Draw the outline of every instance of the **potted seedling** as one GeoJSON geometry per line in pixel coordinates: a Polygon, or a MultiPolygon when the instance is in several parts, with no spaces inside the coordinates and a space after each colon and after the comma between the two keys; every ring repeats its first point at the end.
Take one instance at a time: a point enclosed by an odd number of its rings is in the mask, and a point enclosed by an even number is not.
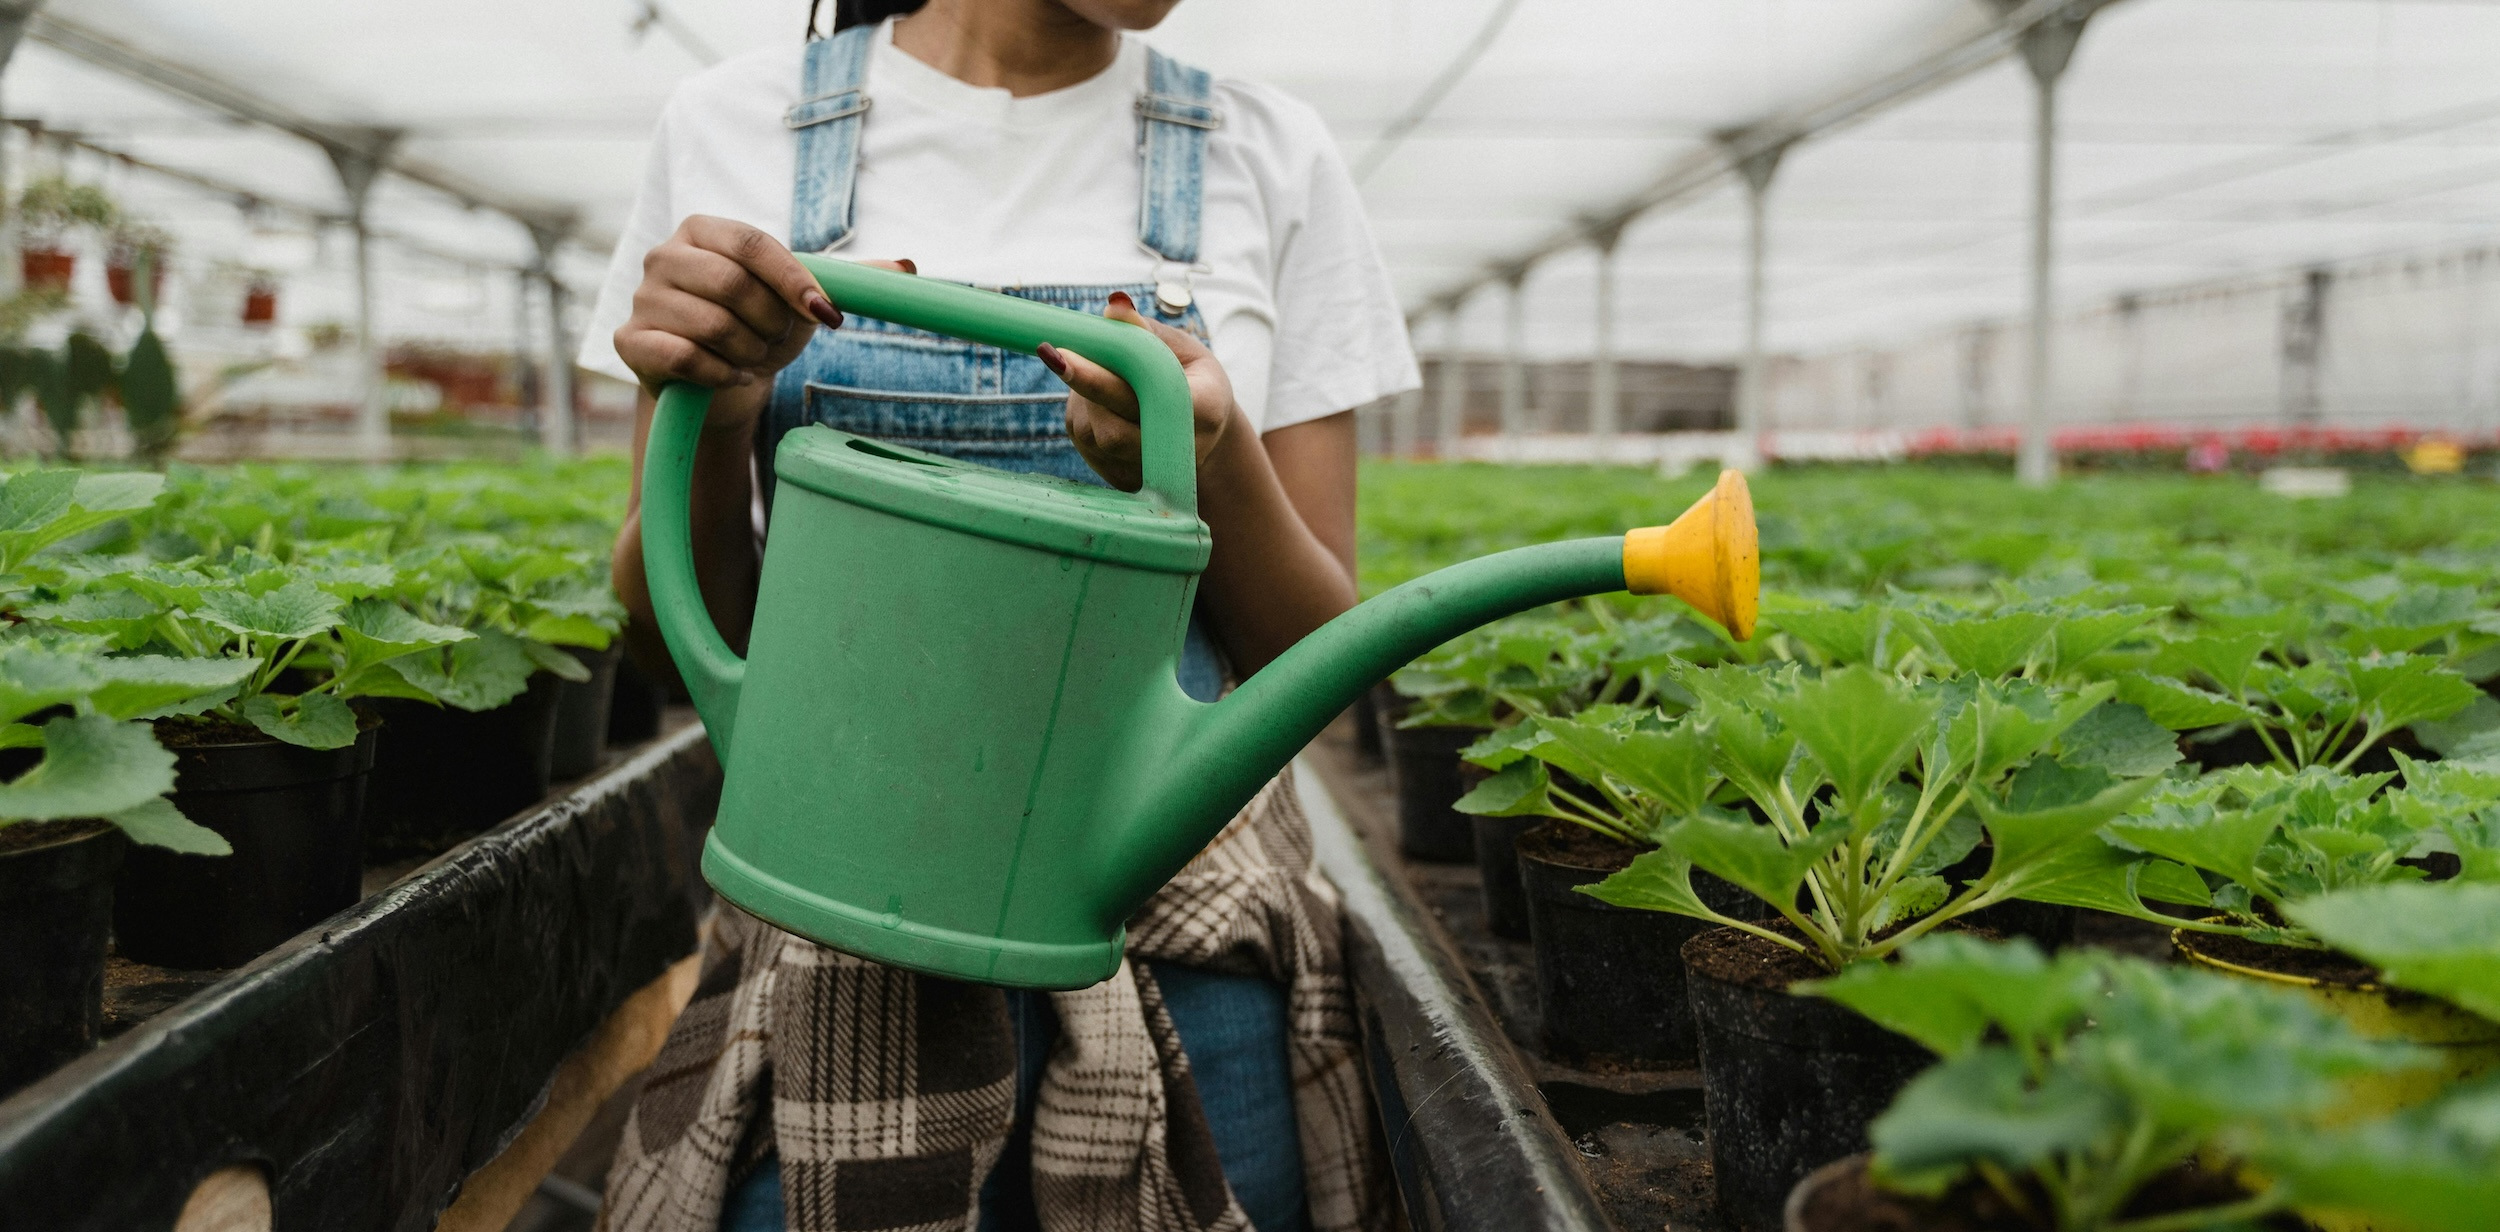
{"type": "Polygon", "coordinates": [[[1899,964],[1866,964],[1808,988],[1930,1048],[1942,1059],[1910,1083],[1872,1126],[1873,1154],[1828,1165],[1796,1187],[1784,1214],[1789,1232],[1874,1232],[1878,1229],[2000,1229],[2027,1232],[2185,1232],[2190,1229],[2307,1227],[2292,1211],[2312,1205],[2404,1215],[2423,1229],[2483,1228],[2500,1194],[2500,1089],[2464,1090],[2438,1108],[2391,1120],[2354,1124],[2338,1114],[2345,1085],[2418,1065],[2416,1050],[2367,1038],[2296,994],[2195,971],[2082,952],[2047,959],[2025,942],[1993,945],[1965,937],[1932,937],[1910,947],[1899,964]]]}
{"type": "Polygon", "coordinates": [[[1408,701],[1401,710],[1384,713],[1383,743],[1398,799],[1400,849],[1409,859],[1459,864],[1476,859],[1473,823],[1452,806],[1467,789],[1460,772],[1462,752],[1494,730],[1514,724],[1523,716],[1577,708],[1562,699],[1586,700],[1600,679],[1593,648],[1586,635],[1549,615],[1529,615],[1476,630],[1392,676],[1391,685],[1408,701]]]}
{"type": "Polygon", "coordinates": [[[158,735],[180,760],[175,802],[234,846],[234,858],[216,863],[174,854],[136,853],[123,870],[114,926],[123,954],[137,961],[188,969],[235,967],[360,898],[365,804],[381,723],[358,699],[424,696],[394,668],[396,662],[471,638],[464,630],[426,623],[384,597],[398,579],[392,567],[353,555],[302,553],[287,562],[240,547],[218,559],[100,570],[71,582],[63,599],[23,609],[31,621],[111,639],[116,647],[173,655],[237,675],[229,687],[155,719],[158,735]]]}
{"type": "MultiPolygon", "coordinates": [[[[2366,1095],[2379,1106],[2396,1106],[2458,1078],[2500,1067],[2500,1026],[2443,1000],[2392,990],[2373,959],[2307,928],[2308,905],[2324,894],[2420,885],[2429,875],[2427,853],[2444,853],[2474,880],[2500,880],[2500,775],[2457,763],[2415,761],[2398,755],[2406,784],[2391,788],[2392,774],[2349,776],[2314,766],[2290,774],[2270,766],[2239,766],[2166,789],[2104,830],[2115,844],[2195,868],[2211,885],[2211,917],[2174,922],[2173,944],[2189,962],[2252,980],[2299,988],[2372,1031],[2436,1046],[2443,1062],[2413,1079],[2366,1095]]],[[[2449,921],[2390,920],[2388,927],[2437,929],[2449,921]]]]}
{"type": "MultiPolygon", "coordinates": [[[[1523,755],[1524,743],[1541,739],[1532,716],[1566,718],[1590,704],[1633,711],[1655,704],[1675,705],[1657,694],[1665,672],[1677,663],[1714,661],[1725,654],[1729,641],[1683,613],[1638,618],[1619,617],[1603,600],[1590,600],[1585,608],[1598,626],[1585,641],[1594,660],[1594,690],[1549,690],[1534,696],[1513,696],[1512,713],[1523,721],[1495,729],[1462,751],[1460,783],[1471,790],[1523,755]]],[[[1531,939],[1530,908],[1517,846],[1520,838],[1546,821],[1540,815],[1477,808],[1457,808],[1472,816],[1473,843],[1489,929],[1497,936],[1521,941],[1531,939]]],[[[1577,867],[1614,871],[1633,851],[1601,846],[1597,860],[1577,867]]],[[[1581,831],[1568,831],[1565,840],[1586,843],[1581,831]]],[[[1579,785],[1567,772],[1557,771],[1564,786],[1579,785]]],[[[1606,911],[1601,903],[1586,906],[1606,911]]]]}
{"type": "Polygon", "coordinates": [[[2169,736],[2129,708],[2110,704],[2108,684],[2069,687],[1967,674],[1914,681],[1860,664],[1814,675],[1792,664],[1683,670],[1675,677],[1698,703],[1665,733],[1695,751],[1668,763],[1632,742],[1576,747],[1594,772],[1626,784],[1676,766],[1669,817],[1654,833],[1660,847],[1585,892],[1614,905],[1672,913],[1717,925],[1682,946],[1711,1128],[1711,1149],[1721,1210],[1747,1226],[1773,1226],[1787,1191],[1808,1169],[1862,1147],[1865,1124],[1925,1059],[1917,1045],[1826,1002],[1790,997],[1790,984],[1885,958],[1920,935],[2014,898],[2084,905],[2191,874],[2111,848],[2097,831],[2150,792],[2178,754],[2169,736]],[[1712,906],[1693,886],[1696,868],[1742,888],[1778,918],[1755,922],[1712,906]],[[1957,891],[1942,874],[1985,840],[1991,852],[1986,870],[1957,891]]]}
{"type": "Polygon", "coordinates": [[[35,178],[20,192],[15,215],[21,230],[20,247],[22,279],[27,288],[66,292],[75,270],[75,252],[68,246],[72,235],[79,230],[102,230],[113,225],[119,211],[104,190],[55,175],[35,178]]]}
{"type": "Polygon", "coordinates": [[[217,686],[221,673],[200,671],[195,664],[159,658],[107,658],[91,640],[50,639],[14,632],[0,638],[0,749],[11,770],[0,786],[0,946],[9,956],[9,977],[0,981],[0,1097],[89,1049],[100,1031],[104,971],[114,899],[114,876],[130,839],[156,850],[213,858],[228,850],[222,838],[190,822],[164,796],[175,784],[174,760],[136,717],[217,686]]]}
{"type": "Polygon", "coordinates": [[[473,637],[422,652],[392,665],[419,695],[384,705],[395,734],[376,770],[370,844],[376,856],[430,855],[543,798],[553,778],[553,743],[561,685],[591,681],[593,672],[568,648],[606,642],[621,624],[622,611],[599,577],[594,553],[548,549],[476,535],[418,550],[404,556],[409,584],[400,592],[415,610],[436,623],[468,629],[473,637]],[[461,775],[442,775],[444,765],[462,765],[461,775]]]}

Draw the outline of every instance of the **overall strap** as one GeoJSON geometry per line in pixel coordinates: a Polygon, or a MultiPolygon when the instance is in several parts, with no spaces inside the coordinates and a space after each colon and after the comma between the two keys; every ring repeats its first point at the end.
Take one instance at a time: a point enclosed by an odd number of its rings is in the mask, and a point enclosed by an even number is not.
{"type": "Polygon", "coordinates": [[[797,252],[826,252],[838,247],[851,236],[861,128],[871,102],[863,87],[872,40],[884,30],[881,22],[851,27],[806,45],[800,102],[785,113],[785,126],[794,131],[797,145],[790,247],[797,252]]]}
{"type": "Polygon", "coordinates": [[[1140,244],[1164,260],[1187,267],[1198,262],[1204,157],[1208,133],[1221,125],[1222,115],[1213,104],[1212,75],[1149,49],[1147,92],[1138,98],[1139,140],[1143,169],[1139,229],[1140,244]]]}

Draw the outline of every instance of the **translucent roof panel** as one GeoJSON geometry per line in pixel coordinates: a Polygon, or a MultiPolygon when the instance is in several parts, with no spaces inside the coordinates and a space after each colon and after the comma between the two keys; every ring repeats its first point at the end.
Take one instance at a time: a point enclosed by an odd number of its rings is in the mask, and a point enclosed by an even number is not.
{"type": "MultiPolygon", "coordinates": [[[[1476,282],[1713,150],[1715,136],[1803,107],[1971,42],[1999,11],[1973,0],[1189,0],[1149,39],[1186,60],[1276,84],[1320,109],[1357,171],[1398,287],[1415,308],[1476,282]]],[[[2492,231],[2500,176],[2485,167],[2500,115],[2487,67],[2500,53],[2500,5],[2441,0],[2122,0],[2092,20],[2063,87],[2059,295],[2070,303],[2248,272],[2468,243],[2492,231]]],[[[404,130],[403,157],[499,203],[579,217],[584,241],[565,263],[585,283],[630,199],[647,131],[673,85],[715,58],[799,35],[804,0],[684,0],[652,7],[639,0],[220,0],[84,0],[52,10],[142,56],[213,75],[313,120],[404,130]]],[[[2002,58],[1793,148],[1772,186],[1769,338],[1783,352],[1858,346],[2021,310],[2029,207],[2031,84],[2016,61],[2002,58]]],[[[311,145],[130,82],[45,44],[39,34],[21,48],[4,81],[8,113],[277,201],[336,212],[346,205],[326,159],[311,145]]],[[[1720,361],[1740,344],[1744,211],[1726,179],[1636,220],[1620,247],[1619,348],[1628,355],[1720,361]]],[[[532,257],[518,225],[402,179],[386,179],[374,199],[375,224],[418,251],[510,266],[532,257]]],[[[1586,354],[1593,333],[1595,261],[1586,248],[1554,254],[1526,275],[1529,347],[1540,355],[1586,354]]],[[[1481,349],[1500,339],[1499,285],[1465,303],[1459,339],[1481,349]]],[[[212,228],[201,244],[242,243],[212,228]]]]}

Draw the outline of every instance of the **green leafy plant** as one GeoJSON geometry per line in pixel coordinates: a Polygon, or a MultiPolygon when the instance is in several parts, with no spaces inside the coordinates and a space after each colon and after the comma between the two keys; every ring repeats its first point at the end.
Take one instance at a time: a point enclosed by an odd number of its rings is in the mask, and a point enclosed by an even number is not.
{"type": "Polygon", "coordinates": [[[30,247],[54,248],[72,231],[80,228],[102,230],[113,226],[120,212],[111,196],[98,186],[74,182],[56,174],[33,178],[22,190],[16,203],[16,220],[24,230],[30,247]]]}
{"type": "MultiPolygon", "coordinates": [[[[1697,705],[1677,720],[1535,721],[1538,740],[1518,742],[1520,756],[1461,805],[1471,811],[1555,817],[1658,848],[1586,892],[1614,905],[1672,912],[1712,921],[1810,955],[1832,971],[1884,954],[1955,918],[2011,898],[2099,902],[2117,890],[2132,896],[2147,870],[2097,837],[2099,828],[2144,797],[2179,755],[2169,736],[2128,706],[2110,704],[2107,684],[2075,689],[1969,675],[1914,682],[1860,664],[1814,675],[1792,665],[1688,668],[1673,674],[1697,705]],[[1690,885],[1697,867],[1761,897],[1787,922],[1786,931],[1725,917],[1704,905],[1690,885]],[[1992,852],[1986,872],[1957,892],[1940,874],[1986,839],[1992,852]],[[1556,788],[1549,766],[1589,786],[1586,793],[1556,788]]],[[[2194,881],[2182,869],[2153,869],[2156,882],[2194,881]]]]}
{"type": "Polygon", "coordinates": [[[42,748],[38,762],[0,787],[0,826],[24,822],[93,818],[111,821],[136,841],[194,854],[227,854],[231,848],[220,836],[186,819],[165,796],[175,786],[174,760],[143,721],[234,685],[246,665],[201,662],[154,656],[110,657],[83,641],[43,641],[21,635],[0,639],[0,749],[42,748]]]}
{"type": "Polygon", "coordinates": [[[2321,949],[2321,941],[2294,922],[2301,902],[2337,891],[2422,881],[2428,874],[2416,858],[2443,847],[2467,860],[2478,879],[2500,876],[2500,776],[2446,763],[2420,762],[2398,754],[2407,784],[2402,790],[2386,787],[2395,774],[2351,776],[2314,766],[2290,773],[2269,765],[2233,767],[2167,786],[2137,809],[2111,822],[2103,833],[2119,846],[2195,869],[2213,885],[2209,900],[2219,919],[2173,922],[2193,930],[2233,933],[2268,944],[2321,949]]]}
{"type": "Polygon", "coordinates": [[[2420,644],[2421,625],[2358,624],[2334,639],[2301,636],[2308,627],[2301,613],[2289,609],[2235,622],[2238,628],[2202,633],[2167,644],[2146,671],[2128,673],[2118,678],[2119,697],[2144,709],[2157,722],[2176,731],[2244,726],[2257,736],[2275,763],[2289,770],[2318,764],[2346,770],[2395,731],[2416,723],[2449,718],[2482,695],[2441,656],[2380,649],[2381,644],[2420,644]]]}
{"type": "Polygon", "coordinates": [[[311,748],[341,748],[357,738],[358,719],[346,702],[360,696],[402,696],[433,700],[435,695],[396,670],[401,661],[473,638],[466,630],[425,622],[384,597],[399,581],[396,569],[343,554],[281,562],[246,548],[222,559],[106,570],[79,579],[74,592],[55,602],[27,606],[22,613],[31,621],[105,639],[118,648],[160,652],[191,659],[245,664],[246,671],[226,690],[198,698],[190,712],[249,726],[274,739],[311,748]]]}
{"type": "Polygon", "coordinates": [[[1865,963],[1804,990],[1835,1000],[1937,1052],[1942,1061],[1913,1081],[1871,1128],[1873,1175],[1890,1188],[1936,1198],[1959,1184],[1980,1184],[2035,1227],[2063,1232],[2170,1232],[2251,1225],[2257,1218],[2322,1196],[2365,1209],[2436,1208],[2433,1226],[2464,1227],[2455,1203],[2423,1203],[2404,1192],[2416,1173],[2431,1173],[2455,1190],[2489,1194],[2500,1158],[2500,1132],[2480,1123],[2479,1135],[2450,1135],[2444,1157],[2401,1157],[2388,1148],[2438,1132],[2410,1122],[2321,1133],[2348,1079],[2409,1068],[2425,1059],[2407,1045],[2366,1040],[2340,1019],[2291,990],[2084,951],[2045,958],[2027,942],[2000,944],[1946,935],[1921,941],[1894,964],[1865,963]],[[2128,1217],[2127,1205],[2149,1182],[2202,1156],[2256,1158],[2272,1178],[2244,1197],[2196,1209],[2128,1217]]]}

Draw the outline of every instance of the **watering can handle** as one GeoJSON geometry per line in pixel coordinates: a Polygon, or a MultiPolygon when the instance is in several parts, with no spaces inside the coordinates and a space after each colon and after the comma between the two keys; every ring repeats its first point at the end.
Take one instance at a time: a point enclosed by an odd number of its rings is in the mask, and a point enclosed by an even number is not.
{"type": "MultiPolygon", "coordinates": [[[[801,253],[798,258],[842,311],[1018,352],[1034,353],[1043,342],[1076,351],[1124,378],[1137,393],[1140,408],[1143,493],[1177,516],[1196,518],[1193,411],[1186,379],[1168,347],[1149,330],[958,284],[801,253]]],[[[711,393],[681,381],[660,392],[646,446],[640,516],[645,571],[657,624],[717,748],[726,752],[745,666],[712,623],[697,582],[691,545],[690,492],[694,456],[711,393]]]]}

